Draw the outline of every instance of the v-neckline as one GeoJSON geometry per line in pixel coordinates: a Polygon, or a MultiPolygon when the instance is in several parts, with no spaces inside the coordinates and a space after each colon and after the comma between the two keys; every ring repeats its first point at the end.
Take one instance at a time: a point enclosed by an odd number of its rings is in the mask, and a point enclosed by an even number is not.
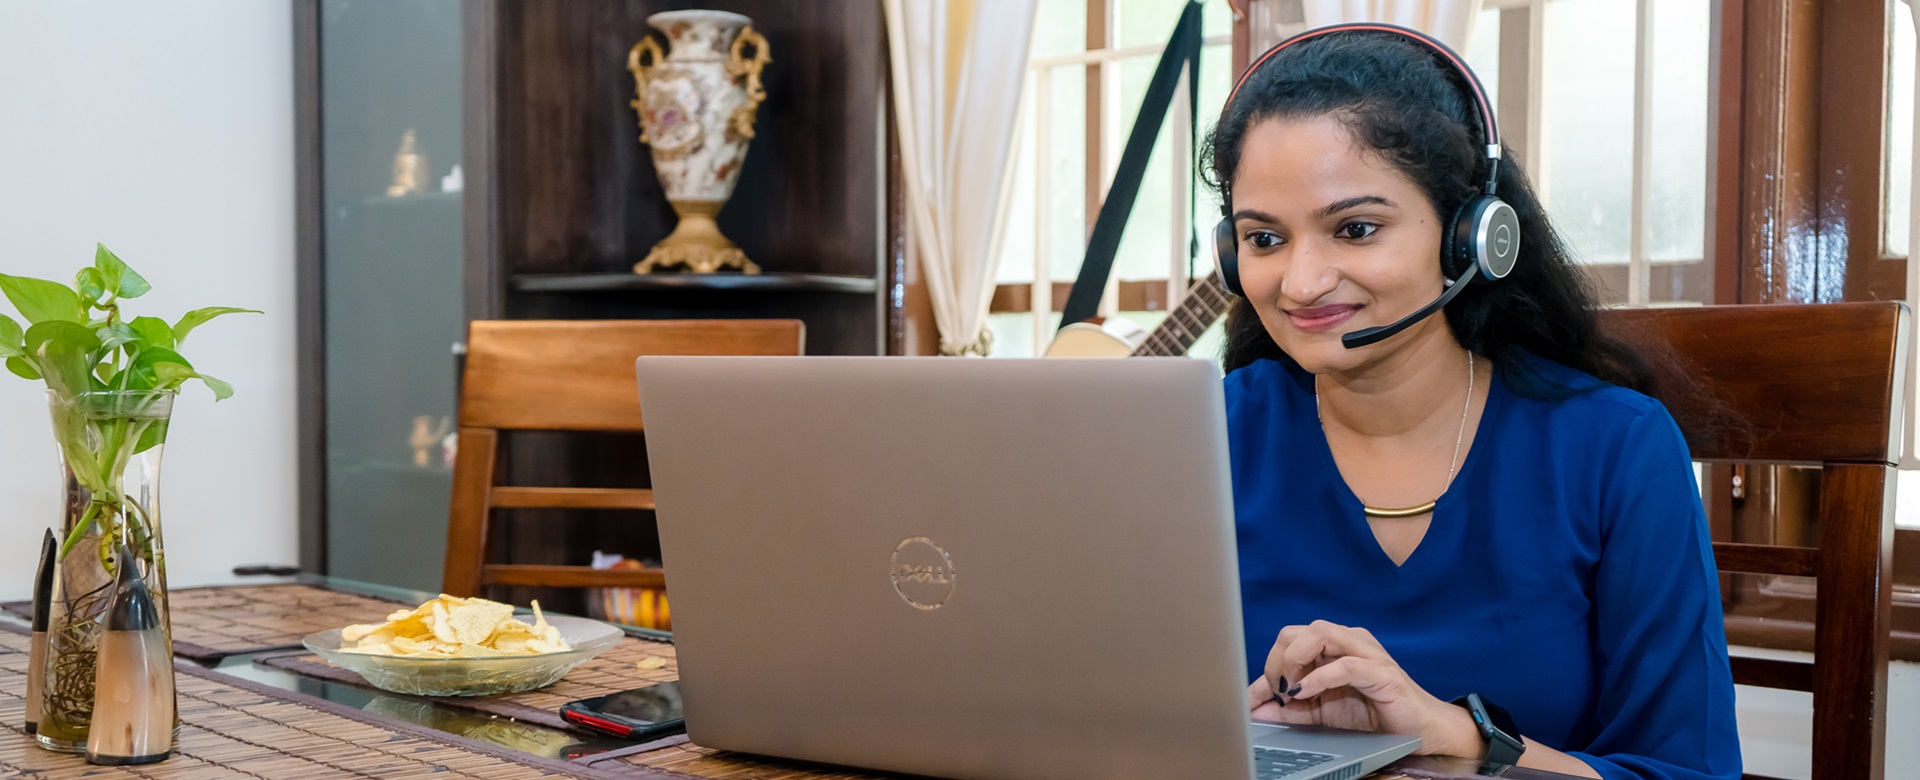
{"type": "MultiPolygon", "coordinates": [[[[1498,407],[1504,386],[1500,370],[1491,368],[1487,399],[1475,428],[1476,434],[1457,472],[1444,491],[1436,499],[1427,530],[1403,561],[1396,563],[1379,541],[1365,515],[1365,505],[1346,481],[1332,452],[1323,427],[1316,418],[1309,418],[1318,457],[1332,480],[1337,499],[1344,510],[1338,520],[1340,527],[1353,537],[1352,541],[1369,549],[1368,557],[1394,571],[1407,571],[1416,561],[1433,556],[1422,552],[1436,543],[1436,531],[1457,537],[1459,531],[1457,515],[1453,510],[1456,496],[1463,488],[1490,442],[1484,435],[1498,407]]],[[[1309,398],[1309,409],[1317,399],[1317,390],[1309,375],[1305,384],[1309,398]]]]}

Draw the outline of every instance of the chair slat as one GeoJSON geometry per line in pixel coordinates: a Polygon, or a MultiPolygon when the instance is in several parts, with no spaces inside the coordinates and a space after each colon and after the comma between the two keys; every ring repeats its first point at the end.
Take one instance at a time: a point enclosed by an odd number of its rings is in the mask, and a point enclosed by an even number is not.
{"type": "Polygon", "coordinates": [[[655,508],[653,491],[644,489],[578,488],[496,487],[492,489],[492,505],[496,508],[582,508],[650,510],[655,508]]]}
{"type": "Polygon", "coordinates": [[[582,321],[527,321],[475,321],[471,325],[459,414],[461,426],[516,430],[639,431],[643,428],[633,362],[642,355],[801,355],[805,326],[797,320],[582,321]]]}
{"type": "Polygon", "coordinates": [[[1733,678],[1737,684],[1806,692],[1814,691],[1814,668],[1812,663],[1736,656],[1729,659],[1733,678]]]}
{"type": "Polygon", "coordinates": [[[665,575],[662,569],[613,570],[597,569],[581,566],[525,565],[495,565],[486,565],[482,572],[483,584],[517,586],[580,587],[616,587],[661,588],[665,587],[665,575]]]}
{"type": "Polygon", "coordinates": [[[1819,551],[1812,548],[1730,543],[1714,543],[1713,550],[1717,567],[1721,571],[1808,577],[1815,576],[1819,551]]]}

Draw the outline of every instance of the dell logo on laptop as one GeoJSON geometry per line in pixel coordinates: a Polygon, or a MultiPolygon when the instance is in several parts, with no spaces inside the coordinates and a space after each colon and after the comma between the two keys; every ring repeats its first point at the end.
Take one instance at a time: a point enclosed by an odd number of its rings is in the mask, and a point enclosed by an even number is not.
{"type": "Polygon", "coordinates": [[[901,541],[892,554],[890,574],[896,592],[910,605],[919,610],[930,611],[939,608],[951,598],[955,587],[955,570],[949,554],[926,537],[915,537],[901,541]]]}

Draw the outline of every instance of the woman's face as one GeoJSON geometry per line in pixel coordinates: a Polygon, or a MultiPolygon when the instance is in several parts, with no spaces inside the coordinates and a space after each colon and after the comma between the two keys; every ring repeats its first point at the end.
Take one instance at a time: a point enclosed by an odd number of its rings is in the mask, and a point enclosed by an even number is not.
{"type": "Polygon", "coordinates": [[[1429,317],[1407,331],[1371,346],[1349,350],[1341,344],[1341,334],[1394,322],[1433,300],[1444,290],[1440,264],[1441,225],[1432,203],[1415,183],[1361,143],[1339,118],[1262,119],[1247,130],[1231,188],[1234,225],[1239,247],[1239,272],[1244,291],[1275,343],[1311,373],[1350,372],[1372,365],[1395,353],[1438,338],[1451,339],[1442,316],[1429,317]]]}

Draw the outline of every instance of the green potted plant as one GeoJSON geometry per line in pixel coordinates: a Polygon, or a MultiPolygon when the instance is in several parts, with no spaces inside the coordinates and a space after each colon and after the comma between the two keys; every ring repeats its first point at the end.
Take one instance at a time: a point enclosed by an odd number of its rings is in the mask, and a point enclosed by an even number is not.
{"type": "Polygon", "coordinates": [[[126,317],[121,303],[149,292],[150,284],[101,244],[92,265],[78,271],[72,284],[0,274],[0,291],[21,315],[21,322],[0,313],[0,354],[11,374],[44,383],[65,477],[45,676],[45,705],[37,736],[44,747],[69,752],[84,752],[94,700],[94,670],[100,635],[119,566],[134,566],[156,600],[168,638],[164,548],[161,533],[158,476],[174,398],[185,381],[198,379],[221,400],[233,394],[229,384],[201,373],[179,352],[191,331],[219,315],[256,311],[221,306],[190,311],[173,323],[152,316],[126,317]],[[115,548],[123,543],[134,560],[122,560],[115,548]]]}

